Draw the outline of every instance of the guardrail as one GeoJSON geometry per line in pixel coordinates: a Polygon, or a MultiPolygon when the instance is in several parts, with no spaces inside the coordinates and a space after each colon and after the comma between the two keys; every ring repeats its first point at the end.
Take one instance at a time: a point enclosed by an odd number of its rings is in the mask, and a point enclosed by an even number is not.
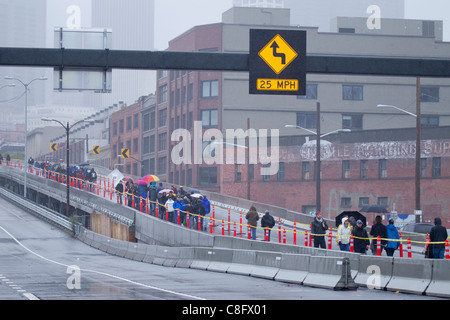
{"type": "Polygon", "coordinates": [[[72,231],[79,228],[79,227],[67,218],[61,215],[42,206],[32,202],[0,186],[0,196],[4,197],[20,206],[20,207],[33,214],[37,215],[54,224],[65,229],[72,231]]]}

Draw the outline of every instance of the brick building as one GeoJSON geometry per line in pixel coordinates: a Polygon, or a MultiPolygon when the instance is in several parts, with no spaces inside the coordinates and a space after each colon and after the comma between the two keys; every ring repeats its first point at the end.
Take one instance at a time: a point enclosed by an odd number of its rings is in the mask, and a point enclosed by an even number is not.
{"type": "MultiPolygon", "coordinates": [[[[378,204],[390,211],[395,211],[399,214],[414,214],[415,204],[415,129],[398,129],[396,130],[375,130],[353,133],[340,133],[329,136],[321,144],[321,211],[325,217],[332,218],[344,211],[358,210],[369,204],[378,204]]],[[[261,165],[250,165],[251,174],[250,185],[250,199],[256,202],[266,203],[306,213],[315,211],[316,195],[315,166],[315,143],[308,142],[301,137],[280,140],[280,162],[278,174],[267,176],[258,174],[261,165]]],[[[424,221],[433,223],[434,217],[440,217],[445,225],[450,226],[450,197],[448,186],[450,182],[450,127],[440,128],[422,128],[421,161],[421,206],[424,221]]],[[[226,194],[239,197],[246,197],[248,185],[247,171],[250,166],[244,165],[224,165],[222,190],[226,194]]]]}
{"type": "Polygon", "coordinates": [[[126,107],[112,114],[110,120],[110,135],[111,157],[110,166],[111,164],[111,169],[118,168],[122,173],[138,177],[141,175],[140,144],[141,111],[142,97],[139,101],[132,105],[126,107]],[[126,148],[129,149],[129,158],[127,159],[119,157],[121,150],[126,148]]]}

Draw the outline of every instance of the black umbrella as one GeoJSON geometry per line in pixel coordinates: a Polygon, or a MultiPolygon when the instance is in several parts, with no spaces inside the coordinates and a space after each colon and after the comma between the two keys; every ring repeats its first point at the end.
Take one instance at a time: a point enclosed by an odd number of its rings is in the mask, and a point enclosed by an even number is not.
{"type": "Polygon", "coordinates": [[[345,211],[335,217],[336,227],[338,227],[342,222],[342,218],[346,216],[349,218],[352,217],[354,217],[356,221],[360,219],[363,223],[364,228],[366,225],[366,217],[359,212],[357,211],[345,211]]]}
{"type": "Polygon", "coordinates": [[[360,210],[361,212],[374,213],[386,213],[390,212],[384,207],[379,205],[366,205],[360,210]]]}

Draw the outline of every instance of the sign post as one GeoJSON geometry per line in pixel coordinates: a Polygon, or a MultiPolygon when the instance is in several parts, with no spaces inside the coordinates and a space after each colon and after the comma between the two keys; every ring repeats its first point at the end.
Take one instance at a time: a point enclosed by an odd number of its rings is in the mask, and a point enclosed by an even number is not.
{"type": "Polygon", "coordinates": [[[250,79],[249,94],[306,95],[306,31],[282,30],[252,29],[250,32],[250,59],[249,63],[250,79]]]}

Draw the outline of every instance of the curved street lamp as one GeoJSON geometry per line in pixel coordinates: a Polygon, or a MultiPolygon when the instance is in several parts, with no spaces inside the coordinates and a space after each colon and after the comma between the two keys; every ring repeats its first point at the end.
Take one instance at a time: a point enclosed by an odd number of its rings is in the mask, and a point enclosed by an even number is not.
{"type": "Polygon", "coordinates": [[[68,121],[66,125],[65,125],[60,121],[56,119],[46,117],[42,117],[41,120],[50,122],[51,121],[59,123],[65,130],[66,132],[66,167],[66,214],[68,218],[70,215],[70,183],[69,166],[70,168],[69,162],[69,158],[70,154],[69,149],[70,148],[69,143],[69,138],[70,130],[76,125],[83,122],[90,123],[95,123],[95,120],[82,120],[78,121],[71,125],[70,126],[68,121]]]}
{"type": "Polygon", "coordinates": [[[350,132],[350,129],[340,129],[321,135],[320,132],[320,104],[318,101],[316,107],[317,108],[316,115],[317,128],[317,132],[312,131],[312,130],[295,125],[285,125],[285,128],[294,128],[303,130],[317,136],[316,149],[315,175],[316,181],[316,211],[319,212],[321,211],[321,188],[320,183],[321,153],[320,147],[321,143],[321,138],[334,133],[339,132],[350,132]]]}
{"type": "Polygon", "coordinates": [[[22,84],[25,90],[25,108],[24,112],[25,124],[25,129],[24,156],[24,165],[25,169],[24,180],[24,196],[26,199],[27,195],[27,181],[28,165],[27,161],[28,161],[27,137],[27,124],[28,118],[27,120],[28,98],[28,88],[33,82],[38,80],[42,81],[44,80],[48,80],[48,78],[44,76],[42,76],[38,78],[33,79],[27,83],[26,83],[19,79],[14,77],[9,76],[5,76],[4,79],[7,80],[13,80],[17,81],[22,84]]]}

